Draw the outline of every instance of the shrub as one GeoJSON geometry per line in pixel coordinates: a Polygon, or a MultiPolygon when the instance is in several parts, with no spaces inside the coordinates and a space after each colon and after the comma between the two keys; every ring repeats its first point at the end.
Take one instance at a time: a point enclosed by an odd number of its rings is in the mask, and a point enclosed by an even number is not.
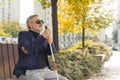
{"type": "MultiPolygon", "coordinates": [[[[96,54],[90,54],[89,51],[88,47],[92,47],[95,46],[100,49],[97,50],[100,50],[101,54],[110,54],[107,52],[109,52],[108,50],[110,49],[106,48],[106,46],[101,43],[95,43],[93,44],[92,42],[92,45],[87,45],[87,46],[84,50],[80,49],[79,44],[80,46],[80,43],[75,46],[71,48],[66,50],[61,50],[59,53],[61,54],[56,54],[55,56],[57,64],[59,74],[60,74],[67,77],[70,80],[80,80],[90,76],[95,73],[96,73],[100,72],[103,62],[101,62],[101,57],[95,56],[94,55],[96,54]],[[79,47],[76,47],[77,46],[79,47]]],[[[107,61],[109,57],[106,57],[106,59],[107,61]]]]}

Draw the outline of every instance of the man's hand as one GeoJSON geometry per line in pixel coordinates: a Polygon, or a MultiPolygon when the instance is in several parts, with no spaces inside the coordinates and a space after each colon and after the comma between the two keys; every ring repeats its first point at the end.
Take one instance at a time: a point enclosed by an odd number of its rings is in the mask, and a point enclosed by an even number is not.
{"type": "Polygon", "coordinates": [[[49,44],[53,43],[52,37],[51,36],[50,29],[45,29],[45,30],[42,35],[47,41],[49,44]]]}
{"type": "Polygon", "coordinates": [[[50,30],[49,29],[45,29],[45,30],[42,35],[45,39],[48,39],[50,35],[50,30]]]}
{"type": "Polygon", "coordinates": [[[25,49],[26,48],[22,46],[21,49],[26,55],[28,55],[28,51],[25,49]]]}
{"type": "Polygon", "coordinates": [[[48,43],[51,44],[53,43],[53,41],[52,37],[49,37],[47,40],[48,43]]]}

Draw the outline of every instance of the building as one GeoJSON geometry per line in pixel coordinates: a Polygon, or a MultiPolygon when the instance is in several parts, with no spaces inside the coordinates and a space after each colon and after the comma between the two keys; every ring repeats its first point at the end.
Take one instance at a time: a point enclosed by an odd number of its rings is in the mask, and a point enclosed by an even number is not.
{"type": "Polygon", "coordinates": [[[14,21],[19,22],[20,10],[20,0],[10,0],[12,1],[8,0],[0,0],[0,22],[8,20],[6,21],[14,21]]]}
{"type": "Polygon", "coordinates": [[[10,20],[13,21],[20,22],[20,1],[22,0],[12,0],[10,3],[10,20]]]}
{"type": "Polygon", "coordinates": [[[120,0],[118,0],[118,20],[119,20],[117,24],[118,28],[118,50],[120,50],[120,15],[119,17],[120,13],[120,0]]]}
{"type": "Polygon", "coordinates": [[[40,19],[41,19],[45,22],[43,23],[48,26],[52,29],[52,14],[51,7],[46,9],[43,9],[40,3],[41,2],[34,2],[34,13],[38,15],[39,15],[40,19]]]}

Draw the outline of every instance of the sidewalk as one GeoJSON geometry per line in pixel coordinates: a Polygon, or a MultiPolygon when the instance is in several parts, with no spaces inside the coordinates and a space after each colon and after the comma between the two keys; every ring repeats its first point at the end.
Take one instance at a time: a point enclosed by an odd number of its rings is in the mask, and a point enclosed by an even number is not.
{"type": "Polygon", "coordinates": [[[114,51],[113,50],[113,55],[112,56],[108,62],[105,62],[100,74],[96,76],[86,80],[120,80],[120,52],[114,51]]]}

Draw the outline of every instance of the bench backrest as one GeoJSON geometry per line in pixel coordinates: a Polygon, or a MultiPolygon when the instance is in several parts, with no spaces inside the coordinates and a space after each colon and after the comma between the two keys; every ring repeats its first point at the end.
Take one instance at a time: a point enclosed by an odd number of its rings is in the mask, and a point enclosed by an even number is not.
{"type": "Polygon", "coordinates": [[[6,44],[0,43],[0,80],[6,80],[7,78],[11,78],[13,70],[15,65],[18,60],[18,48],[17,44],[6,44]]]}

